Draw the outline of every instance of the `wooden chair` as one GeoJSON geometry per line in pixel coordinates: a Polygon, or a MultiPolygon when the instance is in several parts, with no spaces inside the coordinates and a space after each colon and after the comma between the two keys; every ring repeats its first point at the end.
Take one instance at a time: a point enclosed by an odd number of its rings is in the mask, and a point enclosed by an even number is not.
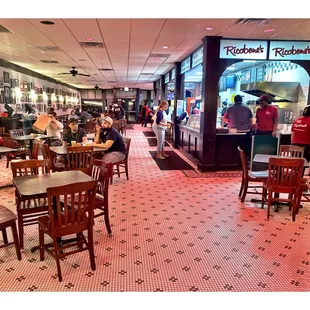
{"type": "MultiPolygon", "coordinates": [[[[19,236],[20,244],[21,248],[24,248],[24,226],[32,225],[37,224],[37,218],[42,215],[47,213],[48,209],[46,200],[43,196],[39,196],[23,197],[19,195],[18,191],[15,191],[16,206],[17,212],[19,236]]],[[[45,174],[50,172],[50,164],[48,160],[39,160],[31,159],[29,160],[17,161],[11,163],[11,166],[13,177],[32,175],[45,174]]]]}
{"type": "Polygon", "coordinates": [[[15,144],[14,140],[11,137],[7,136],[3,136],[3,146],[10,148],[17,149],[19,150],[17,152],[7,153],[6,154],[7,159],[6,168],[10,167],[9,166],[9,162],[12,160],[19,159],[17,158],[26,159],[26,156],[29,154],[27,150],[19,148],[19,146],[15,144]]]}
{"type": "Polygon", "coordinates": [[[38,159],[39,152],[40,148],[40,142],[38,140],[34,140],[33,143],[31,153],[31,159],[38,159]]]}
{"type": "Polygon", "coordinates": [[[5,127],[0,127],[0,136],[2,136],[5,132],[5,127]]]}
{"type": "Polygon", "coordinates": [[[55,187],[47,189],[48,208],[49,215],[38,218],[39,226],[40,254],[40,260],[44,261],[44,252],[47,251],[56,261],[59,281],[62,282],[62,277],[60,265],[60,259],[73,254],[83,251],[88,250],[90,257],[91,269],[96,270],[93,240],[94,202],[96,193],[97,181],[96,180],[88,182],[78,183],[70,185],[55,187]],[[58,244],[59,238],[73,234],[78,234],[77,241],[66,245],[62,247],[58,244]],[[53,240],[53,248],[49,249],[44,243],[44,234],[49,235],[53,240]],[[76,201],[73,208],[68,202],[70,199],[76,201]],[[84,237],[83,232],[87,230],[88,234],[88,240],[84,237]],[[77,246],[79,248],[68,251],[64,250],[77,246]]]}
{"type": "Polygon", "coordinates": [[[24,130],[22,129],[11,129],[13,130],[9,130],[9,132],[12,138],[20,136],[24,136],[25,134],[24,130]]]}
{"type": "Polygon", "coordinates": [[[246,158],[245,153],[239,146],[238,149],[242,165],[242,178],[241,185],[239,193],[239,197],[241,197],[241,202],[244,202],[247,193],[248,194],[261,194],[255,189],[259,187],[262,188],[262,186],[249,186],[249,182],[253,182],[260,183],[262,184],[263,180],[267,179],[268,177],[268,171],[250,171],[248,170],[246,158]],[[249,188],[254,188],[255,191],[253,192],[248,191],[249,188]]]}
{"type": "Polygon", "coordinates": [[[281,145],[279,150],[279,154],[278,155],[285,157],[302,158],[304,157],[304,152],[305,148],[303,147],[296,146],[292,145],[281,145]]]}
{"type": "Polygon", "coordinates": [[[51,154],[51,152],[48,144],[43,143],[40,146],[43,158],[49,160],[50,165],[52,172],[58,172],[65,171],[66,169],[66,167],[64,163],[61,163],[55,162],[54,158],[51,154]]]}
{"type": "Polygon", "coordinates": [[[112,163],[113,166],[111,178],[111,184],[113,184],[113,175],[116,174],[120,177],[120,174],[125,173],[126,175],[127,180],[129,180],[128,162],[128,158],[130,149],[131,139],[129,138],[123,138],[124,143],[126,148],[126,156],[124,160],[114,163],[112,163]],[[121,171],[120,172],[120,168],[122,168],[125,170],[121,171]],[[115,165],[115,169],[114,167],[115,165]]]}
{"type": "Polygon", "coordinates": [[[295,216],[297,211],[300,192],[301,181],[304,164],[304,158],[294,158],[290,159],[278,158],[270,158],[269,163],[269,170],[268,179],[263,182],[262,204],[261,207],[264,208],[264,202],[266,201],[268,205],[267,212],[267,218],[269,221],[271,203],[276,202],[288,202],[290,205],[290,210],[292,210],[292,220],[295,221],[295,216]],[[280,194],[288,194],[288,198],[280,197],[280,194]]]}
{"type": "Polygon", "coordinates": [[[18,237],[16,225],[16,215],[11,211],[5,207],[1,205],[0,206],[0,229],[2,232],[3,240],[4,244],[0,246],[0,248],[6,247],[11,245],[14,244],[18,260],[21,260],[21,252],[18,237]],[[8,228],[11,227],[13,239],[13,242],[8,242],[8,239],[6,229],[8,228]]]}
{"type": "Polygon", "coordinates": [[[299,210],[299,209],[301,202],[310,202],[310,184],[309,179],[303,178],[301,179],[300,192],[298,198],[298,199],[296,207],[296,214],[298,214],[299,210]]]}
{"type": "Polygon", "coordinates": [[[67,152],[68,170],[80,170],[88,174],[90,170],[92,165],[93,155],[93,146],[71,146],[67,147],[67,152]]]}
{"type": "Polygon", "coordinates": [[[98,181],[97,186],[96,196],[94,206],[94,208],[100,210],[100,212],[96,213],[93,218],[104,216],[105,223],[109,236],[112,232],[109,220],[108,191],[109,193],[109,181],[111,177],[112,173],[112,163],[106,163],[102,160],[94,159],[92,165],[90,174],[92,178],[98,181]]]}

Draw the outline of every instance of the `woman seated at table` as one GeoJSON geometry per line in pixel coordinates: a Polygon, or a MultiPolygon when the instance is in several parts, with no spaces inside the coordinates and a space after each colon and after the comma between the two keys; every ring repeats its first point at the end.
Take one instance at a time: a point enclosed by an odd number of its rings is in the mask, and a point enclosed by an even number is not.
{"type": "Polygon", "coordinates": [[[304,158],[309,162],[310,162],[310,105],[309,105],[304,109],[303,114],[303,116],[297,119],[293,122],[291,133],[291,141],[292,145],[295,145],[300,146],[305,148],[304,154],[304,158]]]}
{"type": "Polygon", "coordinates": [[[112,127],[114,121],[109,117],[104,117],[103,120],[102,125],[96,125],[96,133],[94,143],[94,147],[103,148],[105,154],[102,158],[102,160],[108,163],[113,163],[124,160],[126,156],[126,148],[121,135],[116,129],[112,127]]]}
{"type": "Polygon", "coordinates": [[[78,128],[78,120],[74,118],[70,118],[68,122],[68,130],[64,133],[63,138],[63,146],[68,146],[72,145],[72,141],[79,144],[87,141],[87,136],[85,130],[81,128],[78,128]]]}

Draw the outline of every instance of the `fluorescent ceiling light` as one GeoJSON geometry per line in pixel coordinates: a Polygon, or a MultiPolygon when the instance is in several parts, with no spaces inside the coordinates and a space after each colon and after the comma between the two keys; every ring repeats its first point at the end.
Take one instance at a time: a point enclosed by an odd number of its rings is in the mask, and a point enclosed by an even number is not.
{"type": "Polygon", "coordinates": [[[167,49],[169,47],[167,46],[162,46],[163,49],[167,49]]]}
{"type": "Polygon", "coordinates": [[[248,63],[254,63],[257,61],[255,60],[243,60],[243,62],[248,63]]]}
{"type": "Polygon", "coordinates": [[[205,29],[208,31],[210,31],[214,30],[214,27],[206,27],[205,29]]]}
{"type": "Polygon", "coordinates": [[[94,41],[94,39],[90,37],[85,39],[87,41],[94,41]]]}
{"type": "Polygon", "coordinates": [[[270,32],[274,32],[276,30],[272,28],[268,28],[270,29],[265,29],[264,32],[266,33],[270,32]]]}
{"type": "Polygon", "coordinates": [[[130,88],[126,87],[125,86],[124,91],[129,91],[129,89],[130,88]]]}

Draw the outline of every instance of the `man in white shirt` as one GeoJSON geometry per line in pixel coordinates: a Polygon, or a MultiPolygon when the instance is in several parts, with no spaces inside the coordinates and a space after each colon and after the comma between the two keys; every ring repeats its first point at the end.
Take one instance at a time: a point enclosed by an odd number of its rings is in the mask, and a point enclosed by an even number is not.
{"type": "Polygon", "coordinates": [[[56,120],[56,118],[57,114],[54,112],[49,112],[48,115],[48,117],[52,119],[52,120],[49,125],[46,129],[47,135],[55,137],[50,143],[50,146],[58,146],[62,145],[61,138],[61,133],[63,130],[63,124],[60,122],[56,120]]]}

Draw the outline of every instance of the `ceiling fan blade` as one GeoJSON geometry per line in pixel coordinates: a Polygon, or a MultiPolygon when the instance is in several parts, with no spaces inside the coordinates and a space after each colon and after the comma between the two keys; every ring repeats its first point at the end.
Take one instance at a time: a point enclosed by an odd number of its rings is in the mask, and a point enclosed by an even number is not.
{"type": "Polygon", "coordinates": [[[77,73],[77,75],[86,76],[86,77],[90,77],[90,75],[85,74],[77,73]]]}
{"type": "Polygon", "coordinates": [[[58,73],[58,75],[67,75],[72,73],[58,73]]]}

